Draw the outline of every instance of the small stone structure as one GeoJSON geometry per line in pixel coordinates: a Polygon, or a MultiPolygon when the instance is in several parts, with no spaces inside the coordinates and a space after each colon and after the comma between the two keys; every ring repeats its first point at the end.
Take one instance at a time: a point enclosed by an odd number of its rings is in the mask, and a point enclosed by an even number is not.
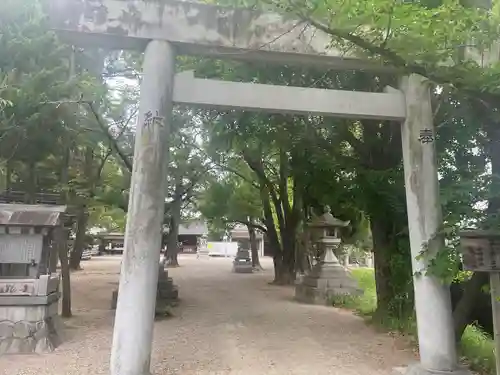
{"type": "Polygon", "coordinates": [[[236,273],[251,273],[253,272],[252,261],[249,252],[249,250],[238,250],[237,254],[233,262],[233,271],[236,273]]]}
{"type": "Polygon", "coordinates": [[[342,266],[335,255],[333,249],[339,245],[341,241],[338,231],[342,227],[348,226],[349,222],[344,222],[333,217],[328,206],[324,214],[308,225],[311,229],[319,231],[319,238],[318,242],[324,249],[322,260],[315,264],[309,273],[296,285],[295,294],[295,298],[300,302],[315,304],[329,304],[334,296],[354,295],[359,294],[361,291],[347,269],[342,266]]]}
{"type": "MultiPolygon", "coordinates": [[[[156,315],[159,316],[165,315],[169,313],[169,308],[176,305],[178,301],[178,286],[173,283],[173,279],[168,276],[168,272],[165,268],[165,262],[159,261],[159,270],[157,288],[157,292],[155,312],[156,315]]],[[[118,292],[118,287],[112,294],[111,309],[115,310],[117,306],[118,292]]]]}
{"type": "Polygon", "coordinates": [[[204,258],[209,258],[209,252],[207,240],[207,236],[205,235],[201,235],[203,236],[198,237],[197,252],[197,258],[203,257],[204,258]]]}
{"type": "Polygon", "coordinates": [[[59,276],[56,272],[58,246],[54,240],[55,230],[62,230],[65,218],[66,206],[10,204],[0,204],[0,354],[38,353],[49,352],[60,344],[62,331],[58,313],[59,289],[59,276]]]}

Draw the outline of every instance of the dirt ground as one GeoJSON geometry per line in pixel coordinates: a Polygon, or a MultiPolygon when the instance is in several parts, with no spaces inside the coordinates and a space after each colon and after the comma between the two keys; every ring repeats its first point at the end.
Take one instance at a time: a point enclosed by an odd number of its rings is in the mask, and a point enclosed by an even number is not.
{"type": "MultiPolygon", "coordinates": [[[[266,272],[250,274],[235,274],[231,272],[231,260],[221,258],[197,259],[193,256],[185,255],[180,258],[181,268],[168,270],[180,289],[181,303],[174,311],[175,317],[155,323],[152,369],[154,375],[193,375],[197,374],[218,375],[289,375],[389,375],[393,367],[408,364],[416,359],[400,339],[377,333],[360,319],[349,312],[332,308],[299,304],[293,301],[293,288],[276,287],[268,284],[272,277],[272,264],[269,259],[262,260],[266,272]]],[[[58,375],[109,374],[109,363],[113,315],[110,306],[111,293],[118,280],[120,257],[96,257],[83,263],[84,270],[72,275],[74,317],[65,321],[66,342],[53,353],[41,355],[6,356],[0,357],[0,375],[58,375]]]]}

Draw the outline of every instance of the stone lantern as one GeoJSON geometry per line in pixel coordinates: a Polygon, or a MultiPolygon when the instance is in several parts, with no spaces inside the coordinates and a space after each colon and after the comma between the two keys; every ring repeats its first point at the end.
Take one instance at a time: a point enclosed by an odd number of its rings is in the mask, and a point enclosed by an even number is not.
{"type": "Polygon", "coordinates": [[[198,241],[197,246],[197,258],[203,257],[204,258],[209,258],[208,238],[206,234],[202,234],[197,240],[198,241]]]}
{"type": "Polygon", "coordinates": [[[323,255],[320,261],[314,265],[310,272],[303,278],[302,282],[296,285],[295,297],[300,302],[316,304],[329,304],[334,297],[338,295],[358,295],[361,291],[349,271],[340,264],[333,250],[341,245],[340,229],[349,225],[349,221],[345,222],[338,219],[333,216],[329,207],[326,205],[324,214],[313,220],[308,226],[315,234],[318,245],[324,249],[323,255]]]}

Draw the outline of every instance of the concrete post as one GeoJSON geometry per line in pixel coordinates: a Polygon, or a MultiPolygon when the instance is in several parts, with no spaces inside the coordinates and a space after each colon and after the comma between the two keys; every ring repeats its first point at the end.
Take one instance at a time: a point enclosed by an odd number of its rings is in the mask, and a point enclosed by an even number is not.
{"type": "Polygon", "coordinates": [[[139,117],[136,130],[134,157],[128,216],[115,320],[111,358],[111,375],[146,375],[150,373],[150,364],[158,275],[164,209],[167,145],[172,107],[172,95],[175,66],[175,53],[172,46],[166,41],[151,41],[146,48],[143,67],[144,76],[141,85],[141,93],[139,117]]]}
{"type": "Polygon", "coordinates": [[[405,93],[407,116],[402,128],[402,140],[407,207],[414,282],[416,317],[417,317],[420,358],[420,364],[410,368],[407,374],[463,374],[468,373],[458,366],[449,287],[434,276],[426,275],[429,256],[433,256],[444,244],[441,236],[435,236],[442,222],[438,183],[434,128],[429,85],[424,77],[414,74],[403,78],[401,89],[405,93]],[[426,243],[428,255],[419,257],[426,243]]]}

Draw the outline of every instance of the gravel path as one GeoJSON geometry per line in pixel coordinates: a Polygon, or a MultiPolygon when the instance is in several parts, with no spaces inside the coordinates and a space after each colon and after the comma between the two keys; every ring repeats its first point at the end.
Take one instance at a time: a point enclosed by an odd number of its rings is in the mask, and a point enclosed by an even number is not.
{"type": "MultiPolygon", "coordinates": [[[[359,318],[346,311],[326,307],[302,305],[292,301],[293,289],[276,287],[266,284],[271,278],[272,265],[267,258],[263,261],[266,272],[248,275],[231,273],[231,261],[227,259],[198,260],[186,255],[181,258],[182,267],[168,271],[179,286],[182,301],[173,318],[156,322],[152,368],[154,375],[193,375],[197,374],[218,375],[257,375],[389,375],[393,367],[409,363],[415,358],[402,341],[383,334],[376,333],[359,318]]],[[[0,375],[60,375],[107,374],[112,331],[112,313],[109,309],[111,292],[118,279],[119,258],[99,257],[84,263],[85,270],[72,275],[74,317],[66,322],[66,342],[53,353],[39,356],[5,356],[0,359],[0,375]]]]}

